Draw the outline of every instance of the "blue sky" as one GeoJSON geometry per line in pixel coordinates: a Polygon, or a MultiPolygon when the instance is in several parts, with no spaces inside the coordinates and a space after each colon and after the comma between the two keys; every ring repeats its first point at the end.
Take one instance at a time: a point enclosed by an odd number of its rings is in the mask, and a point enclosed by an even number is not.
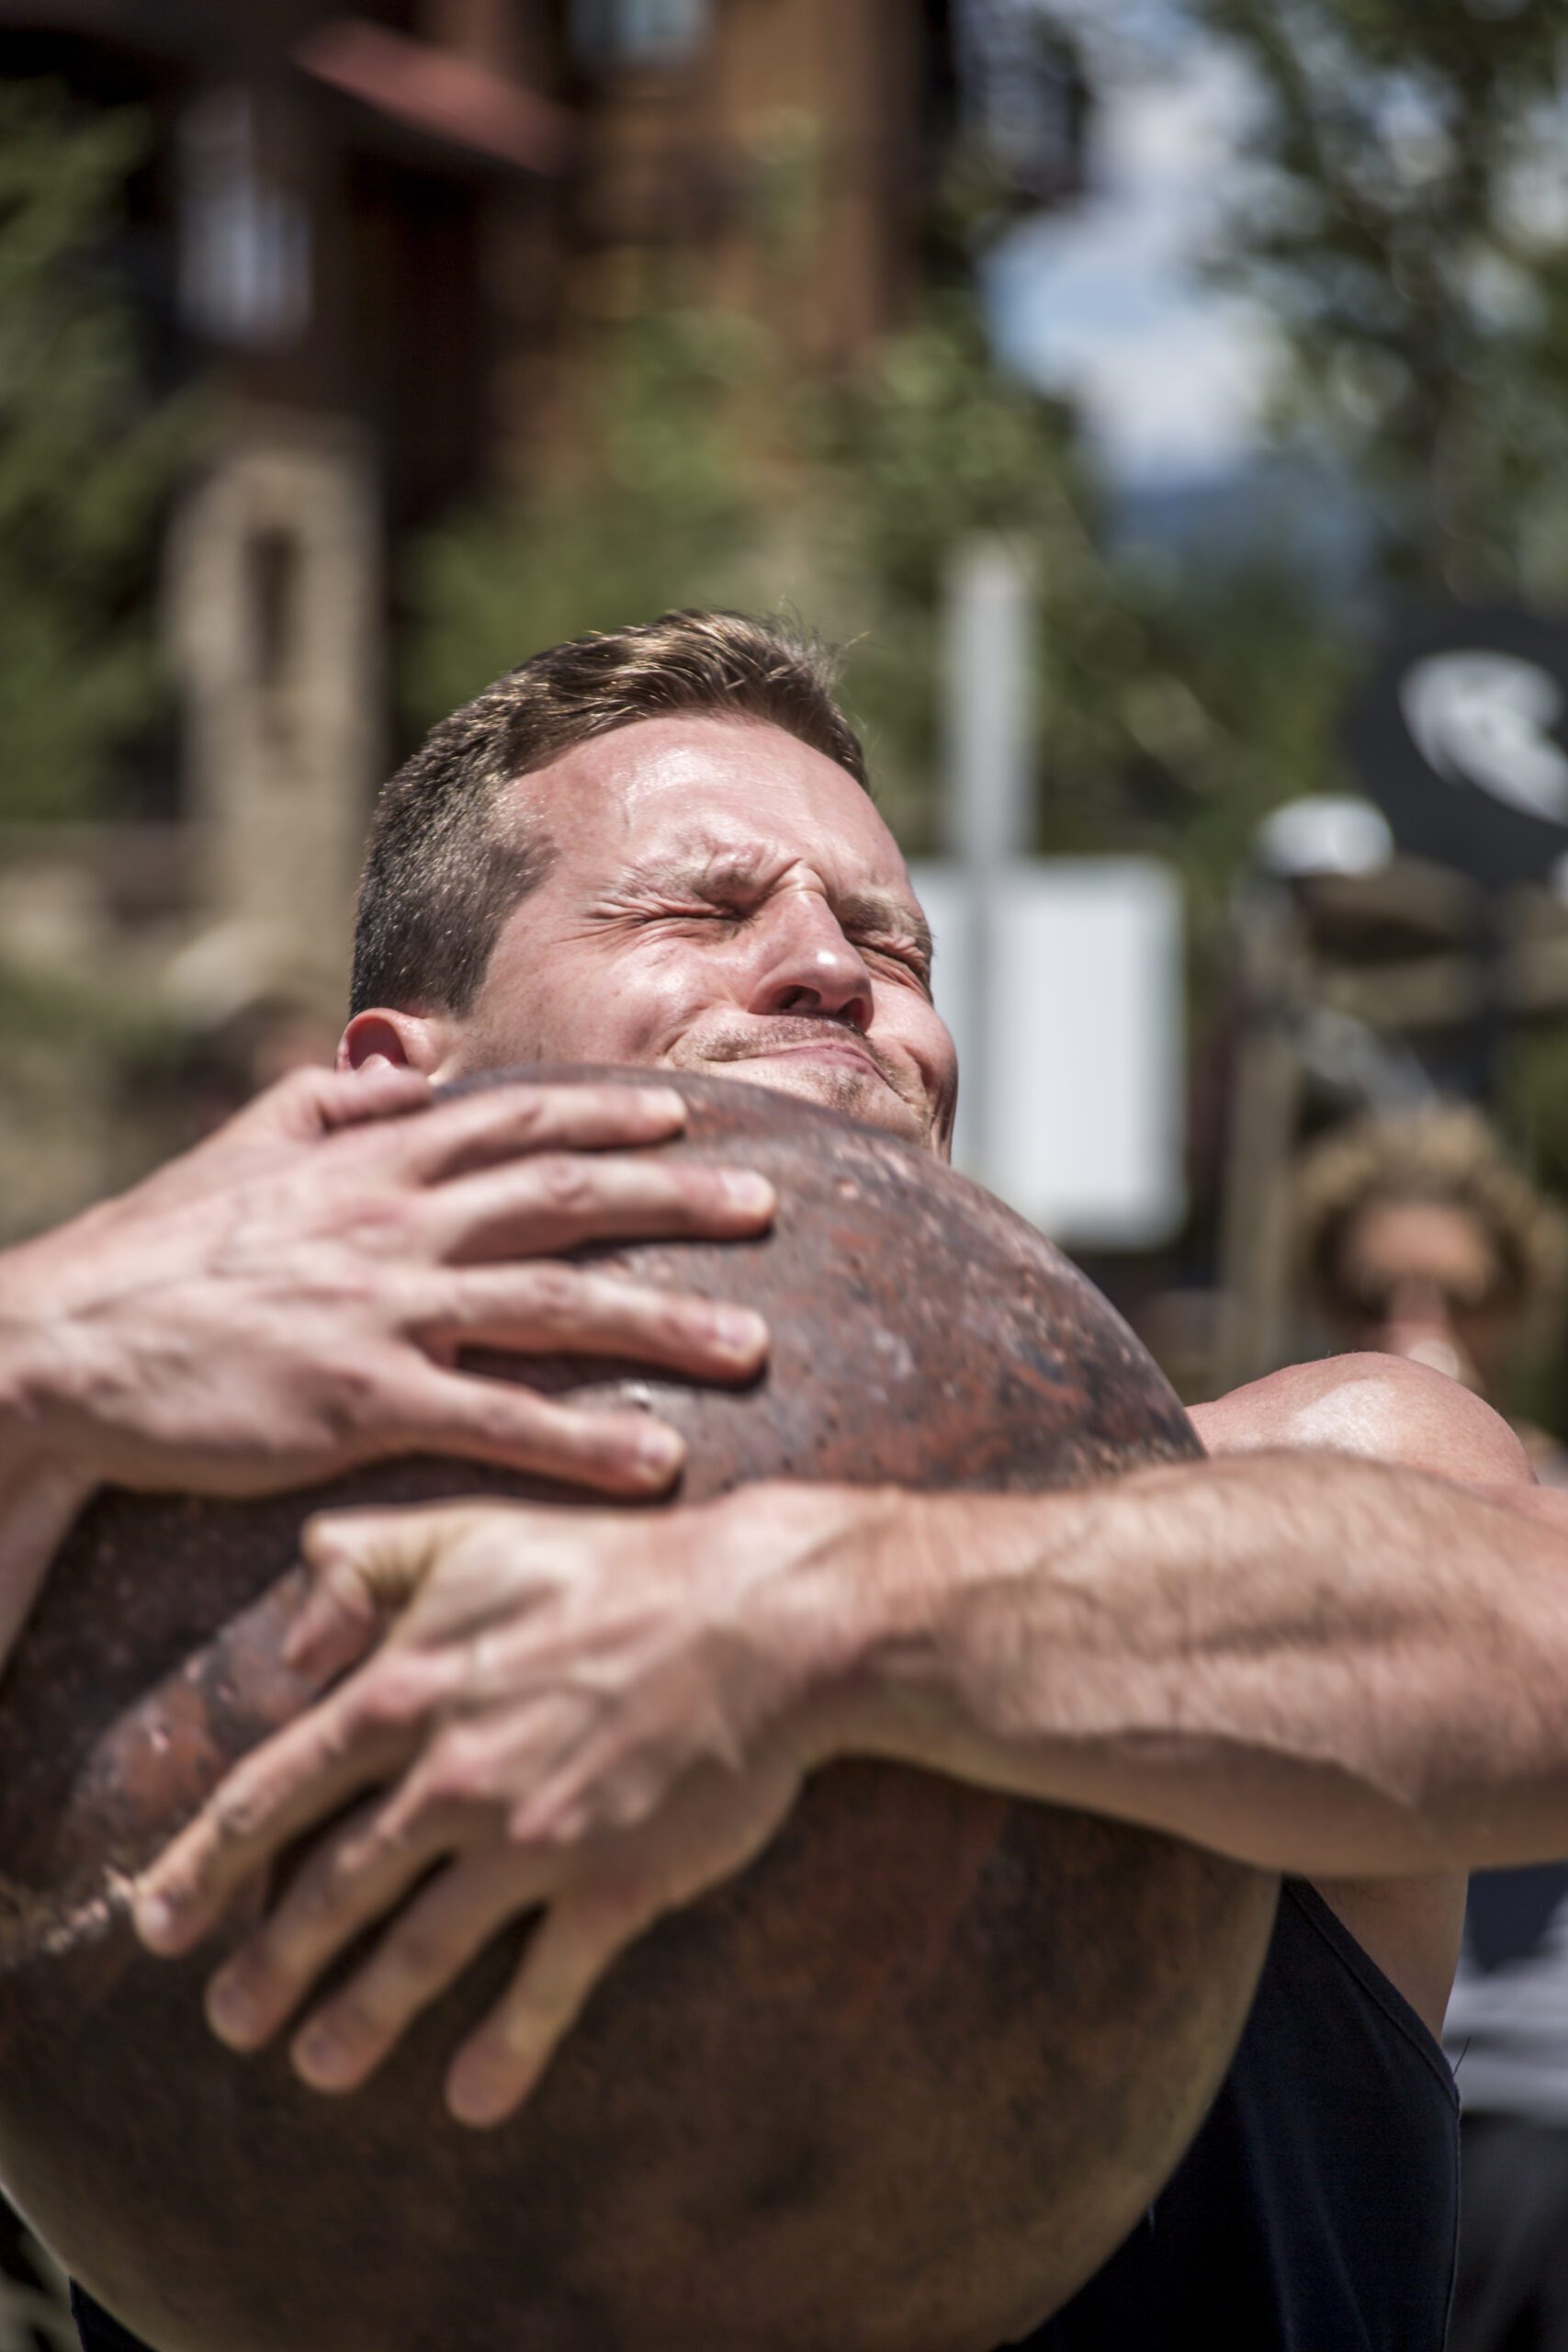
{"type": "Polygon", "coordinates": [[[1110,481],[1127,492],[1180,488],[1233,474],[1255,449],[1276,369],[1276,344],[1266,315],[1244,300],[1203,285],[1200,264],[1214,225],[1216,191],[1235,191],[1237,142],[1248,119],[1249,91],[1242,68],[1224,50],[1190,33],[1164,0],[1131,0],[1112,13],[1086,0],[1059,1],[1055,16],[1078,18],[1099,99],[1091,155],[1092,189],[1086,201],[1016,230],[993,256],[988,277],[999,346],[1021,371],[1076,399],[1110,481]]]}

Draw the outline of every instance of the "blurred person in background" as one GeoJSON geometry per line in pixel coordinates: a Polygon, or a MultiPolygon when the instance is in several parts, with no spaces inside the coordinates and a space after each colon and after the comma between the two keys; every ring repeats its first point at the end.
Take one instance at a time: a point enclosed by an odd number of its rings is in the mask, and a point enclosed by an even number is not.
{"type": "MultiPolygon", "coordinates": [[[[1293,1197],[1297,1270],[1309,1304],[1342,1350],[1393,1354],[1447,1374],[1495,1403],[1523,1354],[1556,1335],[1568,1262],[1568,1221],[1514,1164],[1492,1125],[1468,1106],[1443,1104],[1404,1116],[1369,1116],[1321,1141],[1300,1163],[1293,1197]]],[[[1444,2036],[1462,2099],[1461,2233],[1451,2352],[1568,2352],[1568,1862],[1477,1873],[1472,1881],[1461,1957],[1444,2036]]],[[[1540,1429],[1515,1424],[1542,1482],[1568,1487],[1568,1453],[1540,1429]]]]}
{"type": "MultiPolygon", "coordinates": [[[[1403,1358],[1455,1378],[1503,1410],[1511,1378],[1522,1361],[1555,1340],[1568,1279],[1568,1218],[1517,1168],[1490,1122],[1467,1104],[1441,1103],[1404,1114],[1371,1114],[1330,1134],[1302,1159],[1292,1191],[1294,1255],[1303,1298],[1331,1339],[1334,1354],[1362,1351],[1403,1358]]],[[[1568,1459],[1558,1438],[1517,1419],[1514,1424],[1541,1483],[1568,1486],[1568,1459]]]]}

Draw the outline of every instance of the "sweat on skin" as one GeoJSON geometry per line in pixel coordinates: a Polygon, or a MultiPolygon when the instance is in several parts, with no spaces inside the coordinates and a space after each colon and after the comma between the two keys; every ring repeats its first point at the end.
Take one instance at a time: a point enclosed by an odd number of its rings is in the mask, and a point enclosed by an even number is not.
{"type": "MultiPolygon", "coordinates": [[[[1366,1360],[1286,1376],[1209,1409],[1204,1434],[1227,1458],[1065,1497],[982,1498],[779,1487],[650,1520],[490,1505],[321,1518],[308,1536],[317,1593],[299,1639],[350,1671],[322,1704],[243,1763],[139,1890],[141,1928],[154,1949],[183,1951],[285,1841],[362,1799],[212,1986],[213,2022],[238,2047],[279,2030],[344,1943],[387,1920],[351,1981],[304,2015],[290,2045],[299,2072],[322,2090],[351,2091],[502,1919],[543,1908],[518,1978],[451,2066],[453,2111],[488,2123],[524,2098],[600,1973],[649,1920],[739,1868],[774,1830],[805,1775],[829,1755],[868,1751],[1145,1821],[1317,1880],[1352,1931],[1429,2018],[1447,1987],[1467,1861],[1535,1859],[1568,1838],[1561,1693],[1568,1666],[1568,1545],[1495,1416],[1438,1374],[1366,1360]]],[[[515,787],[549,830],[556,854],[507,921],[468,1012],[385,1005],[350,1023],[344,1076],[283,1092],[68,1244],[28,1245],[0,1317],[0,1433],[7,1589],[26,1588],[50,1513],[107,1475],[239,1492],[429,1441],[486,1459],[571,1460],[579,1484],[657,1492],[674,1466],[637,1456],[649,1433],[479,1396],[453,1367],[455,1347],[481,1330],[556,1346],[578,1310],[605,1352],[623,1352],[628,1314],[549,1253],[618,1230],[757,1231],[767,1205],[718,1198],[637,1153],[605,1105],[592,1140],[549,1089],[423,1110],[432,1080],[532,1057],[645,1065],[656,1127],[659,1069],[711,1069],[804,1093],[944,1151],[956,1073],[925,983],[923,927],[895,844],[852,776],[774,727],[691,717],[638,723],[572,751],[515,787]],[[352,1403],[312,1392],[289,1318],[297,1307],[321,1365],[368,1364],[352,1403]],[[217,1433],[215,1383],[171,1390],[174,1360],[236,1367],[217,1433]],[[152,1250],[160,1272],[152,1338],[120,1277],[152,1250]],[[67,1347],[39,1339],[50,1286],[64,1298],[67,1347]]],[[[667,1360],[705,1371],[722,1354],[711,1322],[647,1301],[667,1360]]]]}
{"type": "MultiPolygon", "coordinates": [[[[512,2111],[613,1956],[656,1916],[741,1865],[773,1833],[807,1770],[829,1754],[869,1751],[1144,1820],[1315,1878],[1341,1915],[1428,2019],[1439,2018],[1457,1947],[1464,1860],[1496,1836],[1492,1791],[1512,1782],[1524,1843],[1562,1832],[1527,1826],[1520,1747],[1460,1671],[1498,1614],[1495,1565],[1506,1550],[1516,1596],[1564,1645],[1562,1533],[1512,1508],[1529,1474],[1504,1425],[1436,1376],[1366,1361],[1265,1383],[1201,1417],[1210,1449],[1255,1455],[1064,1498],[915,1498],[794,1489],[661,1517],[656,1526],[486,1505],[321,1524],[310,1540],[322,1581],[308,1636],[353,1656],[390,1619],[389,1638],[336,1700],[243,1767],[147,1884],[143,1929],[160,1949],[185,1950],[280,1840],[369,1785],[370,1746],[356,1715],[401,1677],[400,1786],[341,1839],[214,1984],[214,2024],[242,2047],[277,2030],[343,1943],[384,1915],[439,1854],[449,1862],[348,1985],[295,2033],[295,2064],[321,2089],[351,2089],[503,1919],[540,1904],[546,1914],[511,1994],[453,2064],[454,2109],[477,2123],[512,2111]],[[1485,1816],[1434,1769],[1434,1721],[1481,1759],[1485,1816]],[[1494,1489],[1487,1499],[1382,1466],[1398,1463],[1494,1489]],[[1303,1464],[1277,1452],[1303,1445],[1379,1461],[1303,1464]],[[482,1620],[491,1683],[475,1693],[472,1628],[482,1620]],[[249,1838],[225,1835],[226,1805],[254,1826],[249,1838]]],[[[442,1079],[527,1055],[714,1069],[801,1091],[945,1151],[955,1085],[951,1045],[928,999],[925,932],[895,844],[860,788],[829,761],[769,728],[680,719],[628,728],[517,786],[554,845],[548,874],[507,922],[475,1006],[461,1020],[389,1006],[359,1014],[344,1039],[350,1061],[406,1063],[442,1079]]]]}

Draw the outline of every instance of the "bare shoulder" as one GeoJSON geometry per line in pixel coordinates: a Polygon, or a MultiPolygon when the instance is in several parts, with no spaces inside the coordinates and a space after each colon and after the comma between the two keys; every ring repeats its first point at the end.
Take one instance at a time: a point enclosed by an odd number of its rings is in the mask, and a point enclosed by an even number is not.
{"type": "MultiPolygon", "coordinates": [[[[1191,1416],[1208,1451],[1216,1453],[1258,1451],[1325,1451],[1373,1459],[1455,1481],[1568,1531],[1568,1495],[1540,1488],[1525,1448],[1503,1417],[1459,1383],[1433,1370],[1395,1358],[1360,1353],[1287,1369],[1194,1410],[1191,1416]]],[[[1320,1883],[1319,1891],[1357,1941],[1437,2035],[1439,2031],[1460,1947],[1466,1883],[1462,1875],[1428,1878],[1320,1883]]]]}
{"type": "Polygon", "coordinates": [[[1211,1453],[1258,1451],[1328,1451],[1376,1459],[1471,1485],[1538,1489],[1525,1446],[1502,1417],[1461,1385],[1442,1374],[1395,1357],[1358,1353],[1286,1369],[1192,1410],[1191,1419],[1211,1453]]]}
{"type": "Polygon", "coordinates": [[[1370,1881],[1318,1881],[1317,1891],[1366,1954],[1405,1999],[1436,2038],[1440,2037],[1461,1947],[1468,1880],[1461,1873],[1425,1878],[1370,1881]]]}

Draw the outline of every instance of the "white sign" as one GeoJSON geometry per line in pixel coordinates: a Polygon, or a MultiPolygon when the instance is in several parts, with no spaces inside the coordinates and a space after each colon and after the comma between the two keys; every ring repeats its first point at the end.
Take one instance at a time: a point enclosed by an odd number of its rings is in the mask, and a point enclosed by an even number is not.
{"type": "Polygon", "coordinates": [[[947,861],[917,865],[912,879],[936,934],[935,999],[959,1046],[961,1076],[956,1163],[1056,1239],[1083,1248],[1149,1248],[1171,1237],[1185,1215],[1182,906],[1174,875],[1154,859],[1013,860],[979,877],[947,861]]]}

